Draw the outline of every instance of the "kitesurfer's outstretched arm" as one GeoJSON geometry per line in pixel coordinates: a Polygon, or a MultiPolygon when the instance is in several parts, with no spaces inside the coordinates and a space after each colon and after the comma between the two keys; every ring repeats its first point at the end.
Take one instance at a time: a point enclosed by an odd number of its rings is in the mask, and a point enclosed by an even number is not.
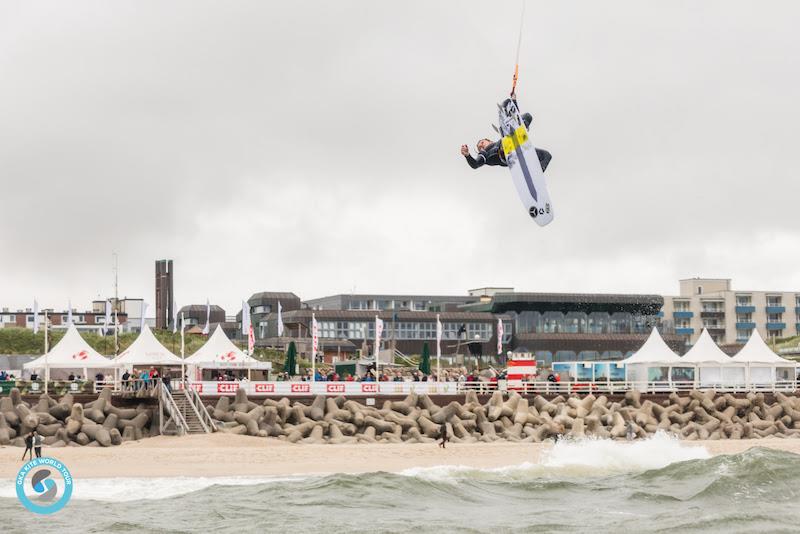
{"type": "Polygon", "coordinates": [[[482,166],[486,163],[486,158],[483,153],[478,152],[477,158],[473,158],[469,151],[468,145],[462,145],[461,150],[461,154],[465,157],[467,162],[471,168],[476,169],[482,166]]]}

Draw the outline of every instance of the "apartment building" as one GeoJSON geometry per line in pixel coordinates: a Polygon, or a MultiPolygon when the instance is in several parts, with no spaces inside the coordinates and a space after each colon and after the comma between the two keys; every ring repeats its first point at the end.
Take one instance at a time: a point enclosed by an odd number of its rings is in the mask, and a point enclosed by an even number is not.
{"type": "Polygon", "coordinates": [[[676,296],[665,296],[662,312],[662,322],[668,330],[671,326],[677,335],[681,336],[687,345],[693,345],[705,327],[719,345],[732,345],[746,342],[753,330],[757,330],[765,339],[790,337],[800,334],[800,291],[749,291],[732,289],[730,279],[691,278],[680,281],[680,294],[676,296]]]}

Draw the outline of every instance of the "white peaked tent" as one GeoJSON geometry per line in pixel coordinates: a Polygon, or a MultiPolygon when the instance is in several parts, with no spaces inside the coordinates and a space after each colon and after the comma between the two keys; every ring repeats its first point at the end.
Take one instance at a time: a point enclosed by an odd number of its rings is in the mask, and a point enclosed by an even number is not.
{"type": "Polygon", "coordinates": [[[114,360],[115,366],[129,368],[135,366],[163,366],[168,365],[179,366],[182,364],[182,360],[167,349],[156,339],[149,326],[145,324],[141,332],[134,342],[114,360]]]}
{"type": "Polygon", "coordinates": [[[694,364],[697,368],[695,384],[700,387],[707,387],[722,386],[726,387],[745,384],[745,365],[732,359],[720,349],[704,328],[697,342],[681,359],[682,364],[694,364]]]}
{"type": "MultiPolygon", "coordinates": [[[[687,367],[678,355],[674,353],[664,341],[657,329],[653,328],[651,334],[642,346],[633,354],[621,362],[625,364],[626,381],[640,382],[653,381],[670,381],[672,376],[672,368],[687,367]]],[[[693,369],[693,365],[689,365],[689,370],[693,369]]]]}
{"type": "Polygon", "coordinates": [[[783,358],[772,352],[758,332],[754,328],[747,343],[731,360],[745,365],[747,369],[747,384],[773,384],[777,381],[795,381],[797,363],[783,358]]]}
{"type": "Polygon", "coordinates": [[[85,378],[89,375],[89,370],[106,369],[113,366],[113,362],[109,359],[102,356],[89,345],[80,335],[75,326],[71,324],[68,328],[63,338],[46,354],[23,365],[25,371],[30,372],[35,370],[44,372],[45,379],[56,378],[66,378],[71,371],[75,372],[85,378]],[[55,377],[51,376],[50,370],[57,370],[55,377]]]}
{"type": "Polygon", "coordinates": [[[215,330],[206,343],[191,356],[185,359],[185,364],[194,366],[198,369],[271,369],[271,363],[257,360],[247,355],[232,343],[218,324],[215,330]]]}

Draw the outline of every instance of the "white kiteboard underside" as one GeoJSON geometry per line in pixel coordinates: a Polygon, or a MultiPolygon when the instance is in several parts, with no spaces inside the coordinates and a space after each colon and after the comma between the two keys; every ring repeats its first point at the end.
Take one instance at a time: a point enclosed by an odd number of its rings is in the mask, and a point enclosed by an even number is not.
{"type": "Polygon", "coordinates": [[[553,220],[553,210],[540,162],[528,131],[513,100],[508,99],[503,105],[499,106],[499,120],[502,137],[502,148],[516,188],[520,199],[530,215],[538,225],[545,226],[553,220]]]}

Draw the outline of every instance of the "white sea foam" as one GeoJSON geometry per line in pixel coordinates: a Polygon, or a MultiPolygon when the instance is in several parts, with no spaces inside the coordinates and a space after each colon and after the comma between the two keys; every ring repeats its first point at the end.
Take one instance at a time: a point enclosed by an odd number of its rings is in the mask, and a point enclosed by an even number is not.
{"type": "MultiPolygon", "coordinates": [[[[159,477],[155,478],[97,478],[75,479],[72,499],[93,500],[109,502],[125,502],[143,500],[156,500],[178,496],[202,490],[215,485],[226,486],[245,486],[298,480],[304,477],[159,477]]],[[[14,480],[0,480],[0,498],[16,498],[14,480]]]]}
{"type": "Polygon", "coordinates": [[[488,469],[478,469],[462,465],[444,465],[431,467],[406,469],[398,474],[434,481],[456,481],[463,477],[477,478],[501,475],[518,481],[535,476],[598,476],[617,473],[636,472],[663,468],[673,463],[698,459],[709,459],[711,455],[708,450],[701,446],[683,444],[676,438],[663,433],[658,433],[650,438],[629,442],[590,438],[578,440],[566,440],[557,442],[553,447],[543,451],[539,462],[525,462],[520,464],[488,469]]]}

